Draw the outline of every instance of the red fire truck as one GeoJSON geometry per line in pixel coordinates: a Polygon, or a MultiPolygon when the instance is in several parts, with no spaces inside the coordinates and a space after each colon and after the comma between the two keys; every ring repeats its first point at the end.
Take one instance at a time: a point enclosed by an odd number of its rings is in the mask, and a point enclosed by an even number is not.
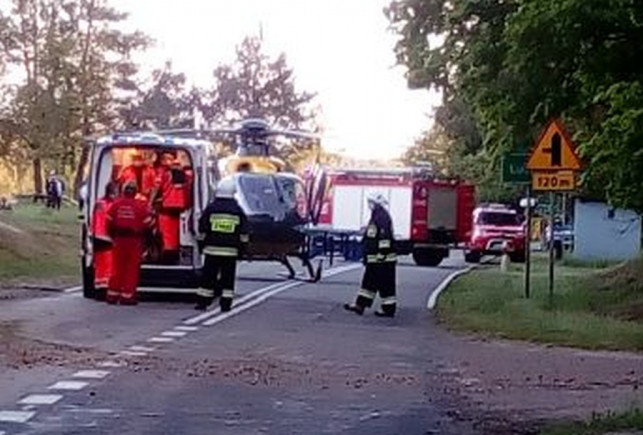
{"type": "Polygon", "coordinates": [[[328,179],[328,187],[320,210],[319,225],[339,230],[357,231],[365,227],[370,215],[366,199],[368,195],[375,192],[380,193],[387,199],[400,254],[411,254],[416,264],[424,266],[436,266],[449,255],[449,248],[468,241],[471,235],[472,213],[475,207],[475,191],[474,186],[455,178],[441,178],[433,176],[426,168],[402,168],[400,169],[340,169],[326,171],[328,179]]]}

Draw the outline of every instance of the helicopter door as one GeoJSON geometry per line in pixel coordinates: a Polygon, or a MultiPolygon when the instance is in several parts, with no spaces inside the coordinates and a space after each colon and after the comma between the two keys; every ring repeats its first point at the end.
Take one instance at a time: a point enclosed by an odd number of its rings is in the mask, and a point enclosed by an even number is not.
{"type": "Polygon", "coordinates": [[[324,199],[328,186],[328,177],[321,164],[316,163],[313,167],[310,175],[307,180],[307,199],[309,216],[313,225],[317,225],[319,221],[322,209],[324,199]]]}

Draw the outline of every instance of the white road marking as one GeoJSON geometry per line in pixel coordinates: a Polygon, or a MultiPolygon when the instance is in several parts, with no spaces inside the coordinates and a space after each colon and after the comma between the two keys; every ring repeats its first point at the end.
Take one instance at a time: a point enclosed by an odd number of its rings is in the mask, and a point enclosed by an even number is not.
{"type": "Polygon", "coordinates": [[[25,405],[53,405],[64,397],[62,395],[50,394],[34,394],[25,397],[18,402],[18,404],[25,405]]]}
{"type": "Polygon", "coordinates": [[[427,302],[427,309],[431,310],[434,309],[437,303],[437,300],[440,295],[456,278],[460,276],[468,273],[476,267],[474,266],[469,266],[469,267],[454,272],[447,276],[435,290],[431,294],[427,302]]]}
{"type": "Polygon", "coordinates": [[[98,363],[97,362],[97,367],[106,368],[117,368],[126,366],[126,364],[122,362],[120,362],[109,360],[105,360],[107,361],[102,361],[98,363]]]}
{"type": "Polygon", "coordinates": [[[24,412],[26,411],[0,411],[0,422],[15,423],[25,423],[31,419],[36,413],[32,411],[24,412]]]}
{"type": "Polygon", "coordinates": [[[188,333],[184,331],[165,331],[160,334],[160,335],[166,337],[171,337],[178,338],[186,336],[188,333]]]}
{"type": "Polygon", "coordinates": [[[6,435],[6,432],[4,431],[0,431],[0,435],[6,435]]]}
{"type": "Polygon", "coordinates": [[[169,343],[175,341],[175,339],[171,337],[153,337],[147,340],[147,341],[151,343],[169,343]]]}
{"type": "Polygon", "coordinates": [[[199,330],[200,328],[197,326],[191,326],[177,325],[179,326],[175,326],[174,329],[179,331],[194,332],[199,330]]]}
{"type": "Polygon", "coordinates": [[[81,291],[83,288],[83,286],[75,286],[63,290],[63,293],[73,293],[81,291]]]}
{"type": "Polygon", "coordinates": [[[84,388],[89,385],[89,383],[80,381],[60,381],[47,388],[53,390],[66,390],[75,391],[80,390],[84,388]]]}
{"type": "Polygon", "coordinates": [[[147,356],[147,352],[141,352],[125,350],[118,353],[121,354],[119,355],[134,357],[138,357],[147,356]]]}
{"type": "Polygon", "coordinates": [[[149,347],[134,345],[136,346],[131,346],[130,345],[129,350],[137,352],[152,352],[158,349],[154,347],[149,347]]]}
{"type": "MultiPolygon", "coordinates": [[[[254,291],[240,298],[235,300],[234,304],[238,306],[251,299],[264,293],[281,288],[283,286],[288,286],[288,288],[292,288],[293,284],[302,285],[309,283],[308,281],[287,281],[273,284],[263,288],[254,291]]],[[[220,308],[216,307],[201,314],[183,321],[183,325],[195,325],[209,318],[220,314],[220,308]]],[[[357,264],[351,264],[351,265],[336,267],[323,272],[323,277],[327,277],[359,268],[363,266],[357,264]]]]}
{"type": "Polygon", "coordinates": [[[82,370],[72,375],[72,377],[76,378],[97,379],[102,379],[109,375],[110,371],[100,370],[82,370]]]}
{"type": "MultiPolygon", "coordinates": [[[[202,323],[205,326],[212,326],[264,302],[271,297],[290,289],[305,284],[301,282],[292,282],[270,291],[263,294],[244,305],[239,305],[231,310],[231,311],[207,320],[202,323]]],[[[361,265],[350,265],[330,270],[325,273],[323,277],[328,277],[353,270],[361,267],[361,265]]]]}

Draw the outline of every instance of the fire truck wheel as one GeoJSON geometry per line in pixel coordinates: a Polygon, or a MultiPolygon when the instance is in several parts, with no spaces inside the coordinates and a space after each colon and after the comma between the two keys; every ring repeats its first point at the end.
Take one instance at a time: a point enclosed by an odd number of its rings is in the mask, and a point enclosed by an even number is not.
{"type": "Polygon", "coordinates": [[[470,252],[465,252],[465,262],[470,263],[479,263],[481,258],[481,256],[480,252],[476,251],[468,251],[470,252]]]}
{"type": "Polygon", "coordinates": [[[416,264],[420,266],[425,266],[434,267],[439,265],[442,261],[445,256],[442,250],[436,249],[415,249],[412,254],[412,256],[416,264]]]}

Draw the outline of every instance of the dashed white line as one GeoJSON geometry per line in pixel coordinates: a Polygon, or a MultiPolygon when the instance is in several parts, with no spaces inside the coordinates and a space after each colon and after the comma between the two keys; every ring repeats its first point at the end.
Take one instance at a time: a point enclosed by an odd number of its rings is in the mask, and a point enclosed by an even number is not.
{"type": "Polygon", "coordinates": [[[84,388],[89,385],[87,382],[77,381],[60,381],[47,388],[53,390],[66,390],[75,391],[80,390],[84,388]]]}
{"type": "Polygon", "coordinates": [[[194,332],[199,330],[200,328],[197,326],[193,326],[177,325],[179,326],[175,326],[174,329],[179,331],[194,332]]]}
{"type": "Polygon", "coordinates": [[[187,335],[187,332],[183,331],[165,331],[160,334],[160,335],[166,337],[171,337],[178,338],[183,337],[187,335]]]}
{"type": "Polygon", "coordinates": [[[148,347],[135,345],[129,347],[129,350],[137,352],[146,352],[148,353],[157,350],[157,348],[153,347],[148,347]]]}
{"type": "Polygon", "coordinates": [[[175,341],[175,339],[171,337],[153,337],[147,340],[147,341],[151,343],[169,343],[175,341]]]}
{"type": "Polygon", "coordinates": [[[110,371],[100,370],[82,370],[72,375],[72,377],[76,378],[97,379],[102,379],[109,375],[110,371]]]}
{"type": "Polygon", "coordinates": [[[110,360],[106,360],[97,363],[97,367],[104,368],[117,368],[126,366],[126,364],[127,363],[110,360]]]}
{"type": "Polygon", "coordinates": [[[17,404],[26,405],[52,405],[56,403],[64,397],[62,395],[52,394],[34,394],[27,396],[20,400],[17,404]]]}
{"type": "Polygon", "coordinates": [[[0,422],[15,423],[25,423],[31,419],[36,413],[33,411],[0,411],[0,422]]]}
{"type": "Polygon", "coordinates": [[[118,353],[123,356],[138,357],[146,356],[148,355],[147,352],[133,351],[125,350],[118,353]]]}

